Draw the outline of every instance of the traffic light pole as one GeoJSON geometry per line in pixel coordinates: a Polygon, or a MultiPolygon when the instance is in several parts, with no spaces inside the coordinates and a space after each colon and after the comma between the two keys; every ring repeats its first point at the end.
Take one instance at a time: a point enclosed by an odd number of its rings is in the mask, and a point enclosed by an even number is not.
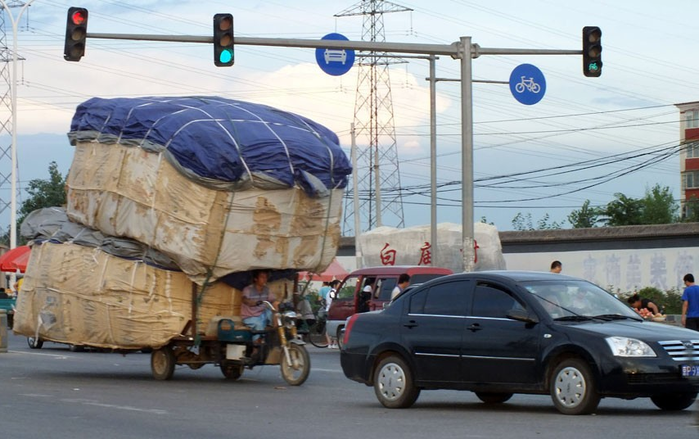
{"type": "MultiPolygon", "coordinates": [[[[583,50],[487,48],[483,48],[471,42],[471,37],[461,37],[459,41],[449,45],[336,40],[320,40],[272,38],[235,37],[235,45],[244,45],[282,47],[339,49],[366,51],[450,56],[455,59],[460,59],[461,83],[462,157],[462,230],[464,271],[473,271],[475,265],[474,232],[474,193],[473,178],[474,174],[473,159],[472,70],[471,60],[482,55],[581,55],[583,50]]],[[[124,34],[86,33],[88,38],[105,39],[153,41],[171,42],[212,43],[214,37],[124,34]]]]}

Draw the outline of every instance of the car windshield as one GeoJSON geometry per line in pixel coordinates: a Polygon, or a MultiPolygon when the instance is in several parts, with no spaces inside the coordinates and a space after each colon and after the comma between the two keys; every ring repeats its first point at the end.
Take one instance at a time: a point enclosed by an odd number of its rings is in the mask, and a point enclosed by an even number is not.
{"type": "Polygon", "coordinates": [[[559,281],[545,281],[531,282],[523,284],[524,288],[532,294],[541,304],[546,311],[552,318],[564,321],[579,321],[581,317],[586,319],[591,318],[606,320],[629,318],[639,320],[639,316],[625,304],[606,291],[595,285],[586,281],[566,280],[559,281]]]}

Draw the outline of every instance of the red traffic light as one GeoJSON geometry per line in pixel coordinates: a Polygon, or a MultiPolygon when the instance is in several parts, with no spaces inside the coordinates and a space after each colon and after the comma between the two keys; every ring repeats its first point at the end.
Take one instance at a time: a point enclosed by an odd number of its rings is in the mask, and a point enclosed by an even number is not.
{"type": "Polygon", "coordinates": [[[84,8],[72,7],[68,10],[67,16],[64,51],[64,60],[77,62],[84,56],[87,36],[88,14],[88,10],[84,8]]]}
{"type": "Polygon", "coordinates": [[[71,20],[74,25],[81,25],[86,21],[87,17],[87,11],[82,9],[75,11],[71,16],[71,20]]]}

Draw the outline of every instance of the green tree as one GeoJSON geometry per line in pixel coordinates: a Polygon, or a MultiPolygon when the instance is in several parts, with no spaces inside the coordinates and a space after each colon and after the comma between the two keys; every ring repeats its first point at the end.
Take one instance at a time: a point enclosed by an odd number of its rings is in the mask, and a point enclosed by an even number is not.
{"type": "Polygon", "coordinates": [[[608,226],[615,226],[636,225],[642,223],[642,204],[641,200],[629,197],[621,193],[614,193],[616,199],[607,204],[601,211],[602,221],[608,226]]]}
{"type": "Polygon", "coordinates": [[[616,199],[612,201],[600,210],[603,222],[608,226],[642,225],[645,224],[670,224],[679,220],[678,211],[678,205],[673,196],[669,187],[661,187],[658,183],[654,187],[647,189],[643,198],[638,199],[629,197],[620,193],[615,194],[616,199]]]}
{"type": "Polygon", "coordinates": [[[523,231],[534,230],[531,214],[529,213],[525,216],[520,211],[513,219],[511,223],[514,229],[518,231],[523,231]]]}
{"type": "Polygon", "coordinates": [[[528,212],[525,216],[520,212],[513,218],[512,223],[514,229],[518,231],[543,230],[561,229],[563,224],[553,221],[550,222],[550,217],[548,213],[543,216],[542,218],[537,221],[537,227],[535,228],[533,224],[532,215],[528,212]]]}
{"type": "Polygon", "coordinates": [[[600,209],[594,207],[590,207],[590,201],[588,198],[579,210],[575,210],[570,213],[567,218],[573,228],[588,228],[595,227],[600,220],[599,218],[600,214],[600,209]]]}
{"type": "Polygon", "coordinates": [[[699,222],[699,199],[694,195],[692,195],[689,200],[686,201],[685,208],[681,221],[685,222],[699,222]]]}
{"type": "Polygon", "coordinates": [[[678,204],[675,200],[673,195],[668,187],[662,187],[657,184],[650,189],[646,189],[645,195],[641,200],[642,209],[641,224],[669,224],[679,221],[678,208],[678,204]]]}
{"type": "MultiPolygon", "coordinates": [[[[49,180],[38,179],[34,179],[29,182],[26,190],[30,197],[23,202],[18,210],[17,219],[17,231],[23,220],[33,211],[41,208],[58,206],[62,206],[66,204],[65,177],[60,174],[56,162],[49,163],[49,180]]],[[[10,241],[10,229],[0,239],[4,244],[9,245],[10,241]]],[[[18,243],[24,243],[20,236],[18,238],[18,243]]]]}

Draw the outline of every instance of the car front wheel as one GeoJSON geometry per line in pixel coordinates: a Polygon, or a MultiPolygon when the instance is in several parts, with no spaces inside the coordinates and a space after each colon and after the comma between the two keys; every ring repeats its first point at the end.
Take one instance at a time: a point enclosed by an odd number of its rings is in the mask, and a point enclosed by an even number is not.
{"type": "Polygon", "coordinates": [[[550,391],[553,402],[559,412],[570,415],[579,415],[592,413],[598,406],[600,399],[590,368],[587,363],[580,359],[574,358],[562,361],[556,368],[552,376],[550,387],[550,391]]]}
{"type": "Polygon", "coordinates": [[[415,386],[411,370],[402,358],[392,355],[382,360],[378,365],[374,374],[374,387],[376,396],[381,404],[388,408],[407,408],[413,405],[420,393],[420,389],[415,386]]]}
{"type": "Polygon", "coordinates": [[[678,411],[686,409],[693,404],[697,396],[697,393],[683,393],[679,394],[659,395],[651,396],[651,401],[659,408],[662,410],[671,411],[678,411]]]}

